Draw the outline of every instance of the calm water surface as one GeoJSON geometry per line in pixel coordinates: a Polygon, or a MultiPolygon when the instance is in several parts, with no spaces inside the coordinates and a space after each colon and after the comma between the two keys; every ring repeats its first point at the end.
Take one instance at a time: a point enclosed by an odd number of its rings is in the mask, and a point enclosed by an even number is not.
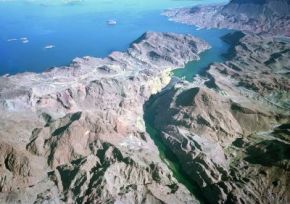
{"type": "MultiPolygon", "coordinates": [[[[194,27],[168,21],[166,17],[159,15],[166,8],[184,7],[202,3],[220,3],[226,1],[222,0],[215,1],[211,0],[201,1],[179,0],[101,0],[74,1],[70,3],[63,3],[68,1],[45,0],[4,2],[0,0],[0,75],[7,74],[13,74],[27,71],[40,72],[50,67],[56,66],[67,65],[74,57],[91,56],[104,57],[114,50],[123,51],[127,49],[130,43],[142,35],[145,31],[153,31],[172,32],[192,34],[209,42],[212,48],[201,55],[201,60],[188,63],[184,69],[177,69],[173,71],[174,75],[189,80],[198,73],[203,70],[211,63],[223,61],[222,54],[228,50],[228,45],[219,38],[231,31],[214,29],[208,30],[198,30],[194,27]],[[107,25],[106,21],[111,19],[116,20],[117,24],[113,26],[107,25]],[[51,49],[46,49],[45,46],[51,46],[51,49]]],[[[182,183],[194,194],[202,201],[202,196],[196,186],[184,172],[178,160],[174,155],[165,145],[160,138],[159,131],[154,127],[155,111],[155,103],[159,96],[151,98],[146,105],[144,118],[146,123],[147,131],[150,135],[159,149],[161,158],[169,167],[178,181],[182,183]]]]}
{"type": "Polygon", "coordinates": [[[214,0],[201,1],[179,0],[121,0],[117,1],[107,0],[100,0],[74,1],[70,3],[65,3],[66,1],[52,1],[38,0],[4,2],[0,0],[0,76],[7,73],[12,74],[20,72],[30,71],[39,72],[51,67],[65,65],[69,64],[74,57],[91,56],[104,57],[114,50],[122,51],[126,50],[131,42],[147,31],[161,31],[193,34],[206,40],[212,45],[215,51],[211,51],[210,58],[214,59],[218,58],[218,53],[222,52],[227,46],[218,38],[228,31],[218,30],[201,30],[197,31],[194,27],[171,22],[165,17],[160,15],[161,11],[167,8],[184,7],[204,3],[217,3],[224,2],[224,0],[212,1],[214,0]],[[114,19],[118,23],[114,26],[110,26],[105,22],[110,19],[114,19]],[[45,49],[45,47],[50,45],[54,48],[49,49],[45,49]]]}

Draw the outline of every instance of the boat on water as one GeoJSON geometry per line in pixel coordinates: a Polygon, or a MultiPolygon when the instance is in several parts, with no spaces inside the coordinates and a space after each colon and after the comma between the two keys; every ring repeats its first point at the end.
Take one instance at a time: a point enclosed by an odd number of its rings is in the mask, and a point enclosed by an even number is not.
{"type": "Polygon", "coordinates": [[[45,49],[51,49],[55,47],[55,45],[48,45],[43,48],[45,49]]]}
{"type": "Polygon", "coordinates": [[[115,20],[110,19],[112,20],[107,20],[107,24],[110,25],[116,25],[117,23],[117,21],[115,20]]]}
{"type": "Polygon", "coordinates": [[[12,39],[8,39],[7,42],[17,41],[19,39],[13,38],[12,39]]]}

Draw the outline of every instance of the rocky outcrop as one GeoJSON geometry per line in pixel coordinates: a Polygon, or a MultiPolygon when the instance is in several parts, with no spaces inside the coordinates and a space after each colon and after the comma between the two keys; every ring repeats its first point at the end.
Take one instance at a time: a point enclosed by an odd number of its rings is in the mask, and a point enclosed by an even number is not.
{"type": "Polygon", "coordinates": [[[289,70],[290,44],[281,39],[270,37],[263,37],[255,35],[244,35],[237,33],[224,37],[235,45],[232,50],[234,53],[226,63],[212,64],[206,74],[206,78],[201,80],[198,76],[192,83],[182,81],[174,85],[171,89],[167,89],[154,100],[154,127],[160,131],[160,136],[164,143],[178,158],[184,170],[190,178],[198,184],[205,199],[210,203],[290,203],[290,173],[289,169],[290,163],[289,125],[290,121],[290,86],[289,70]],[[237,43],[232,41],[238,39],[237,43]]]}
{"type": "Polygon", "coordinates": [[[251,32],[264,35],[283,35],[290,36],[290,0],[252,0],[254,1],[246,0],[233,0],[225,5],[201,6],[190,8],[168,10],[163,13],[172,20],[183,23],[194,25],[203,28],[226,28],[251,32]]]}
{"type": "Polygon", "coordinates": [[[199,59],[198,54],[209,48],[208,44],[190,35],[181,35],[169,33],[146,33],[133,43],[126,53],[114,52],[106,58],[102,59],[90,57],[76,58],[69,67],[54,68],[41,74],[25,73],[12,76],[4,76],[0,78],[0,137],[1,141],[0,160],[0,181],[0,203],[41,203],[45,202],[64,203],[198,203],[192,194],[174,178],[167,166],[163,163],[159,157],[157,149],[146,132],[143,117],[143,104],[149,97],[162,89],[170,80],[169,71],[174,68],[183,66],[186,62],[199,59]]]}

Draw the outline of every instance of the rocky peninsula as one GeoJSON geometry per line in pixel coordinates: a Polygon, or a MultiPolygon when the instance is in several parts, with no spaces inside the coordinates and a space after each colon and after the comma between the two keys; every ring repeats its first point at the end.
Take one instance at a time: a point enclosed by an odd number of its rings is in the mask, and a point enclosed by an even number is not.
{"type": "Polygon", "coordinates": [[[289,21],[290,2],[285,0],[281,1],[269,0],[254,1],[240,0],[232,0],[229,4],[225,5],[198,7],[169,10],[163,13],[172,20],[204,28],[226,28],[244,31],[224,36],[224,40],[231,44],[231,48],[225,56],[227,60],[223,63],[213,63],[202,76],[196,76],[193,82],[179,81],[171,89],[167,89],[153,99],[155,117],[153,121],[154,127],[158,130],[163,141],[179,159],[184,171],[192,180],[198,184],[207,202],[212,203],[290,203],[290,159],[289,155],[290,149],[289,137],[290,133],[290,62],[289,21]]]}
{"type": "Polygon", "coordinates": [[[161,90],[170,80],[170,70],[182,66],[189,61],[198,60],[200,53],[210,48],[206,42],[189,35],[181,35],[170,33],[160,33],[148,32],[135,41],[126,52],[114,52],[105,59],[89,57],[75,59],[70,66],[51,69],[41,74],[27,73],[0,77],[0,182],[0,203],[105,203],[198,203],[195,197],[181,184],[174,178],[170,170],[160,159],[158,150],[146,132],[143,117],[143,106],[150,96],[161,90]]]}
{"type": "Polygon", "coordinates": [[[196,77],[192,83],[183,81],[178,82],[171,88],[164,91],[154,98],[154,103],[154,127],[159,130],[160,136],[169,149],[177,156],[186,174],[199,185],[206,201],[210,203],[288,203],[290,199],[290,159],[289,155],[290,151],[289,135],[290,127],[290,74],[289,70],[290,44],[272,37],[261,37],[254,34],[248,35],[238,32],[224,37],[235,46],[230,50],[233,55],[224,63],[212,64],[203,77],[196,77]]]}
{"type": "Polygon", "coordinates": [[[233,0],[227,5],[198,7],[168,10],[163,13],[172,20],[204,28],[226,28],[238,30],[223,37],[224,41],[231,45],[223,63],[214,63],[194,78],[192,82],[173,77],[171,71],[176,68],[184,67],[187,62],[200,59],[199,55],[211,47],[208,43],[190,35],[148,32],[132,43],[127,52],[114,52],[105,58],[84,57],[75,59],[70,66],[53,68],[39,74],[27,73],[0,77],[0,203],[183,203],[290,203],[290,81],[289,0],[233,0]],[[188,181],[199,189],[199,196],[189,190],[173,173],[160,156],[155,140],[159,141],[176,159],[188,181]],[[151,138],[146,129],[148,123],[156,133],[155,138],[151,138]]]}

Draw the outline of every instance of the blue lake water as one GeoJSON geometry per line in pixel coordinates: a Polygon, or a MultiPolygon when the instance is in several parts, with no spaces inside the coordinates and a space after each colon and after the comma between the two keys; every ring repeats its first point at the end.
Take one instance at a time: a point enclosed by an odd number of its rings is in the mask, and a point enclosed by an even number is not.
{"type": "MultiPolygon", "coordinates": [[[[208,30],[198,30],[194,27],[168,21],[168,19],[160,14],[164,9],[169,8],[191,6],[202,3],[217,3],[226,2],[223,0],[207,0],[203,1],[177,0],[98,0],[75,1],[67,4],[68,0],[64,1],[58,0],[39,0],[4,2],[0,0],[0,75],[7,74],[13,74],[27,71],[40,72],[48,68],[55,66],[60,66],[69,64],[74,57],[89,56],[104,57],[113,51],[123,51],[127,49],[131,42],[135,40],[147,31],[155,31],[185,33],[194,35],[201,38],[210,43],[213,48],[201,54],[201,60],[188,63],[184,69],[177,69],[173,71],[176,76],[191,80],[194,75],[203,70],[211,63],[223,60],[222,54],[226,52],[229,46],[219,38],[231,31],[214,29],[208,30]],[[110,19],[116,20],[117,24],[113,26],[107,25],[106,21],[110,19]],[[52,45],[52,49],[44,49],[47,45],[52,45]]],[[[159,97],[153,97],[147,103],[144,118],[146,123],[147,131],[151,136],[160,151],[160,155],[163,160],[169,167],[178,181],[182,183],[194,194],[201,199],[200,193],[196,187],[194,182],[184,173],[178,160],[168,148],[163,143],[159,136],[159,130],[154,128],[155,107],[154,103],[159,97]]]]}
{"type": "Polygon", "coordinates": [[[218,38],[229,31],[221,30],[196,30],[193,26],[189,26],[171,22],[165,17],[159,14],[166,8],[184,7],[202,3],[214,3],[224,2],[224,0],[215,1],[211,0],[204,1],[176,0],[148,0],[144,1],[132,0],[122,0],[118,1],[106,0],[100,0],[96,1],[90,0],[71,3],[62,3],[66,1],[48,1],[42,0],[28,1],[24,1],[0,2],[0,76],[7,73],[12,74],[20,72],[30,71],[39,72],[51,67],[65,65],[69,64],[73,58],[77,57],[88,56],[104,57],[114,50],[123,51],[127,49],[130,43],[147,31],[155,31],[185,33],[193,34],[209,42],[214,47],[208,56],[210,60],[218,60],[219,54],[227,49],[227,45],[218,38]],[[114,26],[110,26],[105,22],[110,19],[114,19],[118,23],[114,26]],[[56,46],[51,49],[44,49],[49,45],[56,46]]]}

